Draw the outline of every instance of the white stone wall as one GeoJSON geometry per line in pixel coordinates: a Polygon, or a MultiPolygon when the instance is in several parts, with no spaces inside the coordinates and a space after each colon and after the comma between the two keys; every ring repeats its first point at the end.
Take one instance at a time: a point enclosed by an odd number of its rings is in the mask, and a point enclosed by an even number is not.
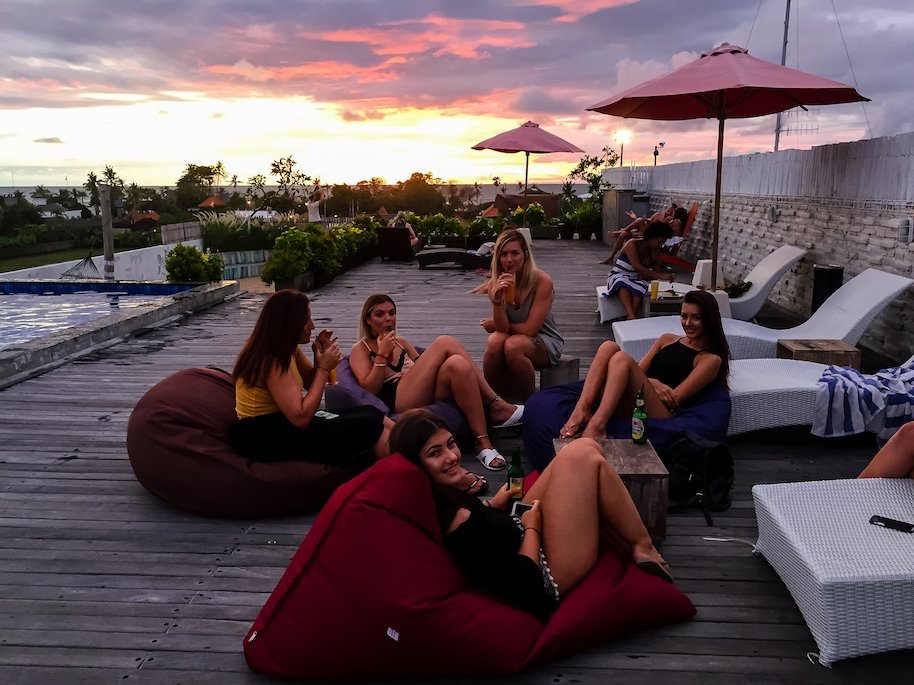
{"type": "MultiPolygon", "coordinates": [[[[759,259],[783,244],[792,244],[809,250],[807,256],[776,285],[770,296],[773,302],[799,315],[808,316],[811,312],[814,264],[834,264],[844,267],[844,282],[870,267],[914,278],[914,246],[899,239],[899,229],[904,219],[914,216],[914,203],[902,201],[849,201],[745,195],[721,195],[719,255],[726,281],[745,275],[759,259]]],[[[860,345],[900,362],[914,354],[914,287],[897,298],[876,318],[860,341],[860,345]]],[[[655,188],[651,192],[652,211],[661,208],[672,199],[683,205],[696,201],[702,202],[691,232],[680,253],[685,259],[709,258],[713,197],[711,193],[655,188]]]]}
{"type": "MultiPolygon", "coordinates": [[[[165,256],[176,244],[168,244],[115,253],[115,279],[129,281],[165,281],[164,260],[165,256]]],[[[1,273],[0,277],[11,280],[30,279],[58,279],[63,272],[79,263],[80,259],[55,264],[1,273]]],[[[93,261],[100,274],[104,275],[104,256],[94,256],[93,261]]],[[[185,243],[202,249],[202,240],[186,240],[185,243]]]]}

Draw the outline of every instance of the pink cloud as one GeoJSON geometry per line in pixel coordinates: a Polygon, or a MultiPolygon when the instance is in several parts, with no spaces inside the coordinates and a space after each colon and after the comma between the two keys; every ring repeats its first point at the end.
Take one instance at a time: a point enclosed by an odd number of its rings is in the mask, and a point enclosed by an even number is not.
{"type": "Polygon", "coordinates": [[[354,80],[359,83],[375,83],[395,80],[398,76],[390,69],[396,65],[404,62],[404,58],[391,58],[378,65],[367,67],[360,67],[346,62],[317,61],[296,65],[270,66],[257,66],[246,60],[241,60],[231,65],[215,65],[205,68],[205,72],[218,75],[238,77],[249,81],[260,82],[282,82],[303,79],[326,79],[335,81],[354,80]]]}
{"type": "Polygon", "coordinates": [[[304,37],[332,42],[359,43],[370,45],[376,55],[408,55],[430,52],[437,56],[450,54],[467,59],[482,59],[488,55],[477,48],[482,44],[508,48],[534,47],[535,43],[524,36],[525,25],[518,21],[459,19],[431,15],[421,19],[380,23],[377,28],[360,28],[311,33],[306,33],[304,37]]]}
{"type": "Polygon", "coordinates": [[[623,6],[637,3],[640,0],[527,0],[530,4],[557,8],[563,12],[553,21],[565,23],[574,23],[583,17],[600,10],[619,6],[623,6]]]}

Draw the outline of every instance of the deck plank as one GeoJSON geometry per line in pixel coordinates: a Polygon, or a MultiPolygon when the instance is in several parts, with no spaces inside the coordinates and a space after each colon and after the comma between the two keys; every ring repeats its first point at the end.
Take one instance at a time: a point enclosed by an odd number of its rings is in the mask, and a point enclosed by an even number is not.
{"type": "MultiPolygon", "coordinates": [[[[133,478],[124,444],[131,407],[158,381],[185,367],[214,365],[228,370],[254,322],[265,295],[247,294],[189,318],[171,323],[0,391],[0,679],[4,684],[133,682],[151,684],[185,682],[239,685],[270,682],[247,669],[241,654],[241,639],[315,518],[311,515],[264,521],[228,521],[203,518],[176,511],[148,494],[133,478]]],[[[729,443],[737,465],[733,508],[715,515],[712,528],[695,512],[670,515],[664,550],[680,585],[700,610],[693,621],[633,635],[511,678],[473,679],[473,683],[664,683],[713,685],[735,681],[831,683],[886,678],[912,672],[910,651],[857,659],[826,669],[811,665],[804,655],[816,647],[792,599],[772,569],[750,549],[757,533],[750,489],[754,483],[854,476],[875,451],[870,437],[822,441],[797,428],[736,436],[729,443]]],[[[316,326],[334,328],[346,352],[355,341],[361,302],[370,292],[387,291],[397,300],[401,330],[416,344],[427,345],[441,332],[457,336],[480,362],[486,338],[477,321],[488,313],[485,298],[466,294],[482,277],[474,272],[444,268],[419,270],[415,265],[370,261],[313,294],[316,326]]],[[[545,241],[533,247],[539,262],[556,279],[556,322],[566,338],[565,353],[579,357],[585,374],[597,345],[608,336],[611,328],[596,321],[594,288],[605,276],[602,245],[577,241],[545,241]]],[[[464,685],[469,680],[451,679],[440,682],[464,685]]]]}

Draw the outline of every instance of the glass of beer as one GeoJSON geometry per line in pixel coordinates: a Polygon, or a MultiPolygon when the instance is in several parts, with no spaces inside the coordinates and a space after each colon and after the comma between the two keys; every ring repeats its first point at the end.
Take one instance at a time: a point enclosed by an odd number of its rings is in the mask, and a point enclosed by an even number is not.
{"type": "Polygon", "coordinates": [[[504,290],[504,295],[506,303],[511,302],[513,303],[515,296],[515,282],[510,282],[512,283],[507,284],[504,290]]]}
{"type": "Polygon", "coordinates": [[[660,282],[659,280],[652,280],[650,284],[650,297],[651,301],[655,301],[658,299],[660,282]]]}
{"type": "Polygon", "coordinates": [[[327,385],[334,385],[338,383],[337,376],[337,371],[336,367],[329,370],[328,375],[327,385]]]}

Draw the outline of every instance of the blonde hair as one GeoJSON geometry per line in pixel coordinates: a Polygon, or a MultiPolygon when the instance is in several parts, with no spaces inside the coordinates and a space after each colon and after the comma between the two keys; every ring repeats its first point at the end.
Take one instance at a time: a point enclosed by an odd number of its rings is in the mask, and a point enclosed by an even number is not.
{"type": "Polygon", "coordinates": [[[367,339],[373,339],[377,337],[372,334],[371,329],[367,322],[372,310],[381,303],[389,303],[396,307],[395,303],[389,295],[382,293],[375,293],[367,298],[362,307],[359,323],[359,332],[360,338],[367,339]]]}
{"type": "Polygon", "coordinates": [[[527,292],[534,285],[537,267],[524,234],[516,229],[507,229],[498,236],[494,247],[491,268],[493,283],[503,273],[500,257],[505,245],[510,242],[519,242],[521,249],[524,253],[525,259],[520,271],[516,276],[515,285],[521,292],[527,292]]]}

